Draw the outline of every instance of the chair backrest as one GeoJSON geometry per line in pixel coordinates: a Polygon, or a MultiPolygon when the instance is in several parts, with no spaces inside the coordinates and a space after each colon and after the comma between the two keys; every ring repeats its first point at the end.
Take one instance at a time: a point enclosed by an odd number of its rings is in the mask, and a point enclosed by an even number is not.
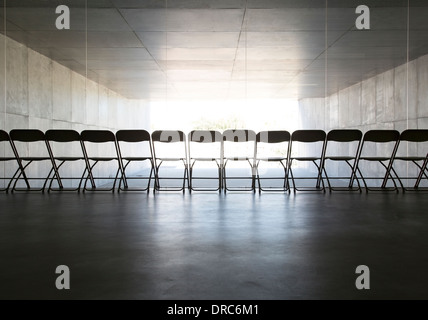
{"type": "Polygon", "coordinates": [[[53,129],[52,130],[48,130],[45,134],[46,140],[50,141],[59,142],[71,142],[78,141],[82,140],[80,135],[77,131],[73,130],[53,129]]]}
{"type": "Polygon", "coordinates": [[[428,140],[428,129],[410,129],[403,131],[400,135],[400,141],[417,142],[427,142],[428,140]]]}
{"type": "Polygon", "coordinates": [[[222,158],[233,158],[240,159],[255,158],[256,142],[256,134],[253,130],[239,129],[234,130],[227,130],[223,132],[223,145],[222,158]]]}
{"type": "Polygon", "coordinates": [[[82,147],[84,155],[88,158],[95,157],[114,158],[119,157],[116,141],[115,134],[108,130],[85,130],[81,132],[82,147]]]}
{"type": "Polygon", "coordinates": [[[309,129],[302,130],[298,130],[294,131],[291,135],[289,152],[291,158],[296,156],[301,157],[323,157],[325,145],[326,137],[325,131],[316,129],[313,130],[309,129]]]}
{"type": "Polygon", "coordinates": [[[83,153],[81,146],[81,138],[80,133],[74,130],[68,129],[53,129],[51,130],[47,130],[45,134],[48,146],[53,157],[65,157],[63,156],[72,157],[81,157],[83,153]]]}
{"type": "Polygon", "coordinates": [[[14,157],[15,159],[16,155],[12,146],[11,148],[11,143],[9,135],[6,131],[2,130],[0,130],[0,142],[5,143],[9,146],[4,145],[6,144],[0,145],[2,152],[1,157],[5,156],[6,158],[14,157]]]}
{"type": "Polygon", "coordinates": [[[183,131],[177,130],[158,130],[153,132],[151,136],[152,138],[153,152],[154,158],[183,158],[187,159],[187,149],[186,136],[183,131]]]}
{"type": "Polygon", "coordinates": [[[346,142],[361,141],[363,134],[360,130],[354,129],[336,129],[328,132],[326,137],[327,141],[344,142],[346,142]]]}
{"type": "Polygon", "coordinates": [[[81,132],[81,137],[82,141],[85,141],[95,143],[99,143],[112,142],[116,141],[114,133],[108,130],[85,130],[81,132]]]}
{"type": "Polygon", "coordinates": [[[256,158],[288,158],[291,135],[288,131],[282,130],[278,131],[262,131],[257,133],[256,140],[256,150],[255,152],[256,158]]]}
{"type": "Polygon", "coordinates": [[[398,141],[400,137],[400,133],[396,130],[368,130],[364,135],[363,140],[378,143],[382,143],[398,141]]]}
{"type": "Polygon", "coordinates": [[[227,130],[223,132],[223,141],[226,142],[247,142],[256,141],[256,133],[251,130],[237,129],[235,130],[227,130]]]}
{"type": "Polygon", "coordinates": [[[176,130],[157,130],[152,133],[152,141],[154,142],[169,143],[184,142],[185,140],[185,135],[182,131],[176,130]]]}
{"type": "Polygon", "coordinates": [[[150,133],[145,130],[119,130],[116,134],[116,138],[118,142],[120,141],[133,143],[140,142],[151,141],[151,138],[150,133]]]}
{"type": "Polygon", "coordinates": [[[10,131],[10,137],[12,141],[29,142],[45,141],[45,134],[41,131],[37,129],[14,129],[10,131]]]}
{"type": "Polygon", "coordinates": [[[12,129],[9,134],[16,157],[24,157],[30,155],[33,157],[42,157],[51,156],[48,148],[47,147],[46,140],[44,132],[37,129],[12,129]],[[29,144],[30,142],[31,146],[29,144]]]}
{"type": "Polygon", "coordinates": [[[291,141],[308,143],[315,142],[325,141],[326,137],[326,135],[325,131],[321,130],[297,130],[292,133],[291,137],[291,141]]]}
{"type": "Polygon", "coordinates": [[[400,133],[396,130],[390,130],[370,130],[365,133],[363,137],[362,144],[360,150],[360,156],[365,157],[385,157],[387,158],[395,156],[399,143],[400,133]]]}
{"type": "Polygon", "coordinates": [[[258,133],[257,132],[256,140],[259,144],[259,142],[266,143],[274,143],[289,142],[291,137],[290,133],[287,131],[283,130],[281,131],[262,131],[258,133]]]}
{"type": "Polygon", "coordinates": [[[337,156],[341,157],[345,156],[350,157],[357,157],[361,145],[363,134],[360,130],[356,129],[336,129],[328,132],[326,137],[325,152],[325,157],[333,156],[337,156]]]}
{"type": "Polygon", "coordinates": [[[221,158],[222,141],[223,137],[219,131],[209,130],[193,130],[188,135],[188,147],[189,157],[194,158],[221,158]]]}
{"type": "Polygon", "coordinates": [[[205,130],[194,130],[189,133],[188,138],[189,142],[202,143],[212,143],[221,142],[222,140],[222,135],[219,131],[205,130]]]}
{"type": "MultiPolygon", "coordinates": [[[[414,156],[424,157],[427,155],[428,149],[428,129],[408,129],[401,132],[399,140],[399,144],[396,155],[398,157],[416,157],[414,156]]],[[[406,166],[402,162],[401,165],[406,166]]]]}
{"type": "Polygon", "coordinates": [[[141,129],[131,130],[120,130],[116,132],[116,138],[117,142],[118,150],[120,157],[124,157],[128,158],[133,157],[153,157],[152,147],[151,140],[151,136],[149,132],[145,130],[141,129]]]}
{"type": "Polygon", "coordinates": [[[0,130],[0,141],[10,141],[10,139],[9,135],[6,131],[0,130]]]}

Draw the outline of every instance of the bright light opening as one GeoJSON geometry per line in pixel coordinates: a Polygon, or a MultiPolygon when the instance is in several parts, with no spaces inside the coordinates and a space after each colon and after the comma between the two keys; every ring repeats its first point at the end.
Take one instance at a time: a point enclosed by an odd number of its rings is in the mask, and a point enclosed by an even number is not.
{"type": "Polygon", "coordinates": [[[227,129],[249,129],[257,132],[265,130],[286,130],[290,132],[297,130],[299,125],[298,102],[291,100],[253,100],[249,101],[241,100],[233,101],[193,101],[189,102],[177,101],[171,101],[167,103],[161,102],[151,102],[151,130],[181,130],[186,133],[196,129],[205,130],[217,130],[221,132],[227,129]]]}
{"type": "MultiPolygon", "coordinates": [[[[272,130],[286,130],[291,133],[299,128],[300,123],[298,102],[293,100],[232,100],[230,101],[196,101],[186,102],[182,101],[156,102],[151,102],[150,106],[151,122],[151,131],[160,130],[180,130],[187,134],[193,130],[216,130],[222,132],[228,129],[248,129],[256,132],[272,130]]],[[[215,163],[207,162],[197,163],[195,170],[195,175],[209,176],[217,173],[215,163]]],[[[276,161],[260,168],[261,174],[268,174],[280,177],[283,173],[283,168],[276,161]]],[[[246,175],[251,177],[251,170],[248,174],[248,166],[239,162],[235,163],[231,162],[229,166],[233,175],[237,172],[238,176],[243,174],[240,170],[245,170],[246,175]]],[[[268,151],[271,156],[283,156],[287,154],[287,150],[278,145],[274,145],[268,151]]],[[[180,164],[169,163],[169,168],[180,169],[180,164]]],[[[212,150],[203,156],[221,154],[212,150]]],[[[192,148],[192,155],[196,154],[198,148],[192,148]]],[[[277,180],[277,184],[281,184],[283,180],[277,180]]],[[[265,151],[262,145],[259,151],[265,151]]],[[[215,148],[210,144],[207,148],[215,148]]],[[[237,180],[238,185],[243,181],[237,180]]],[[[248,147],[247,144],[241,147],[248,147]]],[[[236,183],[233,181],[228,184],[236,183]]]]}

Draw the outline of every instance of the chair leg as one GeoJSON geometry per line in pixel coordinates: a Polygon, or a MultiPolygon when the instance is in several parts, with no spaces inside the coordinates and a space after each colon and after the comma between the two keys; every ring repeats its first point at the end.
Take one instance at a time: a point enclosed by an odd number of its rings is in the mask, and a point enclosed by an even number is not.
{"type": "Polygon", "coordinates": [[[420,172],[417,179],[415,183],[415,188],[418,188],[421,181],[422,181],[423,175],[424,175],[428,178],[426,174],[425,175],[425,170],[427,170],[428,161],[428,157],[427,157],[424,162],[422,166],[421,167],[420,172]]]}

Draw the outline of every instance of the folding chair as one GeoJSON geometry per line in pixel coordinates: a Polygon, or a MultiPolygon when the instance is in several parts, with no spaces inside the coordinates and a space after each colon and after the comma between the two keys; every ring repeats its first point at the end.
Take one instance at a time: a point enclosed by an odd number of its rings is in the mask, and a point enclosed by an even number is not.
{"type": "MultiPolygon", "coordinates": [[[[222,156],[223,182],[224,192],[229,191],[251,191],[255,192],[255,182],[256,174],[255,155],[256,135],[255,131],[239,129],[237,130],[227,130],[223,132],[222,156]],[[227,164],[231,162],[244,162],[248,163],[251,170],[251,176],[238,175],[232,176],[226,176],[227,168],[227,164]],[[244,180],[246,179],[251,179],[251,187],[235,187],[231,188],[227,186],[227,180],[244,180]]],[[[240,169],[234,169],[237,171],[240,169]]]]}
{"type": "Polygon", "coordinates": [[[20,169],[15,174],[12,179],[14,182],[11,191],[39,191],[44,192],[48,180],[53,170],[52,165],[52,161],[48,146],[45,138],[45,134],[41,131],[36,129],[15,129],[10,131],[10,136],[12,147],[20,169]],[[49,173],[40,178],[34,175],[40,175],[45,161],[49,161],[49,166],[45,166],[49,173]],[[38,186],[31,186],[30,181],[43,181],[43,184],[38,186]],[[17,187],[19,181],[23,180],[25,184],[25,188],[17,187]],[[29,152],[29,156],[19,156],[27,152],[29,152]],[[32,174],[32,178],[28,176],[32,174]],[[34,163],[31,167],[29,166],[34,163]]]}
{"type": "Polygon", "coordinates": [[[366,192],[371,191],[393,191],[400,192],[391,173],[391,170],[395,174],[394,169],[392,166],[399,142],[400,134],[397,130],[369,130],[364,134],[354,172],[358,172],[363,181],[366,192]],[[379,169],[371,168],[372,176],[363,176],[361,166],[360,168],[362,162],[375,163],[379,163],[385,171],[384,177],[377,175],[379,169]],[[382,180],[382,183],[380,187],[372,187],[367,185],[367,180],[382,180]],[[390,178],[393,183],[393,187],[387,187],[387,183],[390,178]],[[370,148],[371,145],[372,150],[368,152],[373,155],[366,155],[367,151],[366,150],[370,148]]]}
{"type": "MultiPolygon", "coordinates": [[[[48,192],[53,191],[80,191],[83,180],[87,171],[88,166],[83,153],[81,137],[79,133],[74,130],[62,130],[57,129],[46,131],[45,135],[49,151],[53,160],[52,164],[54,173],[49,183],[48,192]],[[73,165],[80,161],[84,163],[83,172],[80,177],[72,177],[73,165]],[[77,186],[73,188],[73,180],[80,180],[77,186]],[[70,186],[66,187],[64,185],[65,181],[70,182],[70,186]],[[52,187],[55,180],[59,186],[56,187],[52,187]],[[66,177],[59,171],[68,172],[66,177]],[[66,165],[67,162],[71,165],[66,165]]],[[[95,185],[94,180],[90,176],[91,183],[94,188],[95,185]]]]}
{"type": "Polygon", "coordinates": [[[83,188],[83,192],[88,191],[110,191],[114,192],[119,174],[123,175],[123,170],[119,155],[115,136],[113,132],[106,130],[85,130],[81,132],[82,148],[84,156],[86,160],[87,170],[87,174],[83,188]],[[113,168],[105,168],[101,171],[102,168],[98,168],[98,175],[93,169],[100,163],[108,163],[113,161],[117,163],[116,173],[114,177],[105,175],[113,168]],[[113,180],[113,183],[111,187],[104,186],[101,188],[97,186],[96,181],[107,184],[107,182],[113,180]],[[92,188],[87,188],[87,184],[88,180],[91,180],[92,188]],[[102,148],[97,148],[98,146],[102,146],[102,148]]]}
{"type": "Polygon", "coordinates": [[[181,131],[159,130],[152,133],[153,154],[155,166],[155,184],[154,191],[180,191],[185,192],[186,180],[188,181],[187,144],[185,134],[181,131]],[[182,164],[184,168],[182,177],[163,175],[165,176],[160,176],[161,166],[166,163],[173,163],[177,162],[182,164]],[[160,180],[182,180],[183,182],[180,187],[174,186],[161,187],[160,180]]]}
{"type": "Polygon", "coordinates": [[[221,150],[222,142],[222,134],[217,131],[194,130],[189,133],[188,138],[189,166],[189,192],[196,191],[217,191],[221,192],[222,186],[221,150]],[[217,177],[203,176],[194,177],[194,167],[197,162],[213,162],[216,164],[218,173],[217,177]],[[214,180],[218,180],[218,184],[216,188],[212,187],[195,187],[193,184],[193,180],[214,180]],[[211,157],[207,157],[207,155],[211,155],[211,157]]]}
{"type": "Polygon", "coordinates": [[[266,191],[286,191],[290,192],[287,167],[288,163],[288,156],[291,134],[287,131],[262,131],[257,134],[256,139],[256,149],[255,153],[256,171],[256,176],[258,184],[259,192],[266,191]],[[267,174],[263,176],[260,175],[260,163],[263,162],[280,164],[285,173],[281,176],[271,176],[267,174]],[[262,187],[261,180],[279,180],[277,179],[283,180],[283,184],[281,188],[275,187],[262,187]],[[273,145],[277,150],[271,150],[273,145]],[[280,155],[274,154],[279,153],[280,155]]]}
{"type": "MultiPolygon", "coordinates": [[[[13,147],[12,149],[10,138],[8,133],[2,130],[0,130],[0,142],[3,143],[3,147],[4,154],[0,158],[0,162],[5,163],[9,162],[10,161],[17,161],[16,156],[11,156],[7,155],[6,150],[6,145],[8,145],[13,154],[13,147]]],[[[5,176],[1,177],[0,180],[4,180],[4,187],[0,188],[0,192],[4,192],[5,191],[7,193],[13,180],[10,178],[6,177],[6,168],[4,168],[5,170],[4,169],[5,176]]],[[[18,165],[18,167],[13,176],[15,176],[20,169],[18,165]]]]}
{"type": "MultiPolygon", "coordinates": [[[[343,190],[350,191],[357,191],[361,192],[361,187],[356,175],[356,162],[363,135],[361,131],[352,129],[340,129],[336,130],[332,130],[328,132],[326,139],[324,155],[324,161],[322,166],[328,185],[330,191],[339,191],[343,190]],[[350,168],[351,172],[349,176],[329,176],[327,173],[327,162],[331,162],[337,163],[344,162],[350,168]],[[347,187],[332,186],[331,180],[347,180],[347,187]],[[357,185],[355,188],[353,181],[356,181],[357,185]],[[334,156],[332,149],[339,149],[334,152],[334,156]]],[[[338,170],[339,172],[342,168],[338,166],[338,170]]]]}
{"type": "Polygon", "coordinates": [[[402,132],[399,139],[399,146],[393,164],[394,172],[397,172],[397,161],[401,161],[405,164],[413,164],[411,168],[406,168],[403,170],[403,174],[395,174],[400,184],[403,191],[428,191],[428,187],[420,187],[421,182],[428,179],[428,168],[427,170],[428,158],[427,150],[428,142],[428,129],[409,129],[402,132]],[[412,187],[404,186],[403,180],[414,180],[414,183],[412,187]],[[416,168],[415,175],[410,176],[410,171],[416,168]]]}
{"type": "MultiPolygon", "coordinates": [[[[290,154],[288,168],[293,184],[294,192],[299,191],[321,191],[325,192],[325,186],[322,177],[322,169],[325,146],[326,133],[322,130],[298,130],[292,133],[291,138],[289,153],[290,154]],[[310,162],[314,164],[316,168],[316,178],[308,175],[303,176],[303,175],[296,177],[293,172],[292,168],[295,161],[304,162],[310,162]],[[307,187],[309,186],[298,187],[295,182],[299,179],[307,180],[316,179],[316,183],[315,187],[307,187]],[[294,148],[300,148],[304,147],[308,148],[306,151],[307,155],[303,156],[293,156],[294,148]]],[[[302,153],[299,149],[297,154],[302,153]]]]}
{"type": "Polygon", "coordinates": [[[154,168],[153,153],[150,133],[145,130],[119,130],[116,134],[116,138],[120,160],[123,170],[123,174],[121,177],[119,184],[118,191],[145,191],[149,192],[154,168]],[[147,180],[147,184],[143,187],[135,186],[130,186],[131,181],[135,181],[136,180],[147,180]],[[142,174],[145,168],[141,166],[146,162],[150,162],[150,172],[148,176],[142,174]],[[139,166],[132,166],[131,163],[139,163],[139,166]],[[132,170],[133,175],[129,174],[126,174],[128,168],[128,173],[132,170]]]}

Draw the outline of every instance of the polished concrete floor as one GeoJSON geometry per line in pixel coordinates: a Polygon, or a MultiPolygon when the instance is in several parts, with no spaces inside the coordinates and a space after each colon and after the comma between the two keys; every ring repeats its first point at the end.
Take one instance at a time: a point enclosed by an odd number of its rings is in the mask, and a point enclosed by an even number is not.
{"type": "Polygon", "coordinates": [[[428,194],[362,193],[299,193],[292,195],[273,193],[254,194],[248,193],[229,193],[225,195],[216,193],[163,193],[155,194],[134,193],[40,194],[17,193],[13,194],[0,194],[0,299],[211,299],[215,300],[244,299],[282,300],[289,299],[428,299],[428,194]],[[67,265],[70,269],[71,290],[57,290],[55,285],[57,265],[67,265]],[[370,269],[370,290],[357,290],[355,268],[360,265],[367,265],[370,269]]]}

